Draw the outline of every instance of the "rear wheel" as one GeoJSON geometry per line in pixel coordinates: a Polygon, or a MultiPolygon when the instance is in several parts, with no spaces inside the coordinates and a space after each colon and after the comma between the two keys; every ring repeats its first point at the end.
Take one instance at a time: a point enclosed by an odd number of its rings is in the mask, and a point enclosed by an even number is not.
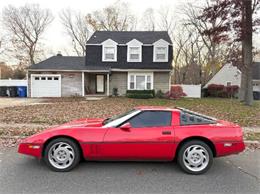
{"type": "Polygon", "coordinates": [[[70,171],[72,169],[79,163],[80,159],[80,151],[77,144],[73,141],[67,138],[58,138],[54,140],[53,140],[47,145],[45,150],[44,153],[44,159],[48,167],[55,171],[62,172],[70,171]]]}
{"type": "Polygon", "coordinates": [[[212,151],[209,146],[205,143],[199,140],[193,140],[188,142],[181,146],[180,150],[178,152],[178,163],[182,169],[183,170],[187,173],[192,174],[202,174],[208,171],[211,166],[213,162],[213,156],[212,151]]]}

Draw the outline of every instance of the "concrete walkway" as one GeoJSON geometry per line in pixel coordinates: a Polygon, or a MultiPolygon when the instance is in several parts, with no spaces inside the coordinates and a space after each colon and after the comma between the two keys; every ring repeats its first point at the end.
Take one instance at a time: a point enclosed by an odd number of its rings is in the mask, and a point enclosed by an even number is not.
{"type": "Polygon", "coordinates": [[[242,127],[243,131],[246,132],[257,132],[258,133],[259,132],[260,134],[260,127],[242,127]]]}

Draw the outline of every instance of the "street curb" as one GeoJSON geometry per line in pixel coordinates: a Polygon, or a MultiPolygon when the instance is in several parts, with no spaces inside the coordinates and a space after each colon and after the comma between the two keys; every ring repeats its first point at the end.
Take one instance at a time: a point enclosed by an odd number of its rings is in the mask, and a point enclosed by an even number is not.
{"type": "Polygon", "coordinates": [[[259,141],[255,140],[245,140],[244,143],[247,144],[259,144],[259,141]]]}
{"type": "Polygon", "coordinates": [[[0,136],[0,139],[23,139],[29,136],[0,136]]]}

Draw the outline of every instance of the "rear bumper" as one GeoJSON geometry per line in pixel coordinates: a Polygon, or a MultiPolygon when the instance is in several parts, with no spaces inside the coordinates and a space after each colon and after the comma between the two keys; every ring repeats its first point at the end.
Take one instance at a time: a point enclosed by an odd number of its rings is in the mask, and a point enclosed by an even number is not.
{"type": "Polygon", "coordinates": [[[18,147],[18,153],[19,153],[32,156],[39,158],[43,157],[42,156],[42,145],[37,144],[25,143],[20,143],[18,147]]]}
{"type": "Polygon", "coordinates": [[[242,142],[230,142],[227,141],[223,142],[215,143],[216,150],[218,158],[220,156],[224,156],[232,154],[237,154],[244,151],[245,147],[245,146],[244,142],[240,141],[242,142]]]}

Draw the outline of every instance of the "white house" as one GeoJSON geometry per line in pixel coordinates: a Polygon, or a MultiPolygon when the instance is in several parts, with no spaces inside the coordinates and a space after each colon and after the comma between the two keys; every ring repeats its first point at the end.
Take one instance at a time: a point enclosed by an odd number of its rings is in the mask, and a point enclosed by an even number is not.
{"type": "MultiPolygon", "coordinates": [[[[203,88],[207,88],[209,84],[220,84],[225,86],[236,85],[240,87],[241,83],[241,72],[237,67],[233,66],[230,64],[226,64],[209,80],[203,88]]],[[[260,62],[254,62],[253,67],[253,91],[257,91],[260,92],[260,62]]]]}

